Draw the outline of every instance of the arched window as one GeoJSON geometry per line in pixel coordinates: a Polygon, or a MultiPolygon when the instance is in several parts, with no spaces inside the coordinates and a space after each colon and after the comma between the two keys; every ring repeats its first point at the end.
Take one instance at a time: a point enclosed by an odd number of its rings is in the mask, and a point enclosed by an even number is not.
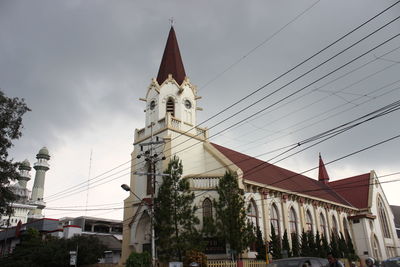
{"type": "Polygon", "coordinates": [[[297,223],[298,225],[296,213],[293,207],[290,210],[289,217],[290,233],[292,235],[297,235],[297,223]]]}
{"type": "Polygon", "coordinates": [[[212,216],[212,203],[210,199],[208,198],[206,198],[203,202],[202,206],[203,212],[203,222],[205,218],[211,218],[212,216]]]}
{"type": "Polygon", "coordinates": [[[374,235],[372,239],[373,255],[376,259],[381,259],[382,257],[381,258],[381,253],[379,245],[379,243],[376,236],[374,235]]]}
{"type": "Polygon", "coordinates": [[[277,236],[280,236],[279,216],[278,210],[275,204],[272,204],[271,209],[270,220],[273,227],[277,236]]]}
{"type": "Polygon", "coordinates": [[[391,237],[390,234],[389,225],[387,219],[387,215],[384,206],[383,202],[380,197],[379,199],[378,197],[378,210],[379,220],[380,222],[383,235],[385,238],[389,238],[391,237]]]}
{"type": "Polygon", "coordinates": [[[322,212],[320,214],[320,234],[325,236],[327,239],[326,228],[326,221],[324,216],[322,212]]]}
{"type": "Polygon", "coordinates": [[[258,227],[258,210],[255,202],[254,199],[251,199],[247,209],[247,215],[251,220],[256,227],[258,227]]]}
{"type": "Polygon", "coordinates": [[[345,239],[347,240],[351,239],[350,236],[350,234],[347,220],[345,219],[347,218],[343,218],[343,224],[345,239]]]}
{"type": "Polygon", "coordinates": [[[336,218],[333,214],[332,216],[332,231],[334,234],[334,235],[338,236],[338,226],[336,218]]]}
{"type": "Polygon", "coordinates": [[[312,234],[313,230],[313,226],[311,212],[308,210],[307,209],[306,216],[306,230],[307,232],[311,232],[312,234]]]}
{"type": "Polygon", "coordinates": [[[147,178],[146,191],[147,195],[148,195],[152,194],[153,190],[152,189],[153,185],[152,184],[152,167],[150,163],[148,163],[146,164],[147,168],[147,178]]]}
{"type": "Polygon", "coordinates": [[[171,113],[172,116],[175,116],[175,105],[174,100],[171,96],[169,99],[168,97],[168,100],[166,104],[166,112],[169,113],[167,112],[171,113]]]}

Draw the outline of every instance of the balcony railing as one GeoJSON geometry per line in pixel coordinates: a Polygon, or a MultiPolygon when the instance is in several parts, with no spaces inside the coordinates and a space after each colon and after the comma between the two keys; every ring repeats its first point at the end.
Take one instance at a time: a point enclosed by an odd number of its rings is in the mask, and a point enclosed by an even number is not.
{"type": "Polygon", "coordinates": [[[218,185],[221,177],[190,177],[192,178],[188,178],[191,191],[192,190],[204,190],[215,189],[218,185]]]}
{"type": "MultiPolygon", "coordinates": [[[[159,120],[153,125],[153,133],[166,128],[175,129],[186,133],[195,137],[203,140],[207,139],[208,135],[207,129],[189,125],[174,117],[167,113],[166,117],[159,120]]],[[[135,134],[135,143],[149,136],[151,132],[150,125],[146,127],[141,129],[136,129],[135,134]]]]}

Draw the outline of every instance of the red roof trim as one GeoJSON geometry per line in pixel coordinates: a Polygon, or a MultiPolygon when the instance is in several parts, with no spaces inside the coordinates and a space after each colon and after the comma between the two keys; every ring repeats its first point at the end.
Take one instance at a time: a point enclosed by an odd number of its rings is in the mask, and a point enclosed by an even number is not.
{"type": "Polygon", "coordinates": [[[75,225],[67,225],[63,226],[63,228],[83,228],[81,226],[75,225]]]}

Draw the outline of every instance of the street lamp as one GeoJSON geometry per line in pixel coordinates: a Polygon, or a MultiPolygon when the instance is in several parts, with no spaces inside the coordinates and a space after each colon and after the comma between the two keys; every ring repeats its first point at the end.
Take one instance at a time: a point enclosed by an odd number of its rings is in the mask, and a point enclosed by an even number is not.
{"type": "Polygon", "coordinates": [[[122,190],[123,188],[124,190],[129,192],[129,191],[133,193],[130,188],[127,184],[122,184],[121,186],[122,190]]]}
{"type": "MultiPolygon", "coordinates": [[[[154,220],[154,205],[153,207],[154,198],[152,194],[152,204],[150,205],[151,221],[151,241],[152,259],[152,266],[154,267],[155,265],[155,239],[154,220]]],[[[149,204],[147,203],[145,203],[140,197],[135,194],[127,184],[123,184],[122,183],[121,188],[128,192],[130,192],[143,203],[147,205],[149,204]]]]}

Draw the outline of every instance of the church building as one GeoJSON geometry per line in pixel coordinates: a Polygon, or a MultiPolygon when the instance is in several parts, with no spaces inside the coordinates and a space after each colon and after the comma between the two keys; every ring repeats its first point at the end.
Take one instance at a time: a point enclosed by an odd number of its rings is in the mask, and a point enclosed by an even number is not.
{"type": "MultiPolygon", "coordinates": [[[[183,179],[187,179],[196,196],[195,205],[202,208],[199,216],[201,228],[203,219],[208,216],[215,216],[215,210],[212,206],[212,200],[218,198],[216,187],[220,178],[229,170],[238,176],[240,188],[244,189],[248,216],[261,229],[264,238],[268,241],[272,227],[281,238],[286,229],[290,240],[291,233],[300,235],[302,231],[323,234],[329,240],[331,232],[342,233],[351,237],[357,254],[361,258],[369,256],[381,260],[400,255],[399,242],[393,220],[393,215],[386,197],[374,171],[335,181],[331,180],[320,156],[319,161],[319,175],[318,180],[305,176],[210,142],[208,138],[208,130],[197,126],[196,113],[201,109],[197,103],[200,98],[196,88],[186,75],[174,29],[171,27],[157,77],[152,79],[144,97],[140,99],[145,107],[145,128],[135,129],[134,148],[132,153],[130,187],[133,193],[124,202],[122,261],[123,263],[132,251],[141,252],[149,249],[151,244],[150,213],[147,205],[150,201],[152,188],[151,175],[145,174],[155,172],[160,173],[167,168],[169,159],[176,154],[183,163],[183,179]],[[163,155],[166,159],[155,162],[155,171],[141,155],[147,151],[149,142],[163,140],[152,147],[152,154],[163,155]]],[[[227,257],[227,251],[210,251],[206,256],[213,258],[227,257]]],[[[254,257],[255,253],[250,252],[247,257],[254,257]]],[[[161,176],[156,176],[156,181],[161,182],[161,176]]]]}

